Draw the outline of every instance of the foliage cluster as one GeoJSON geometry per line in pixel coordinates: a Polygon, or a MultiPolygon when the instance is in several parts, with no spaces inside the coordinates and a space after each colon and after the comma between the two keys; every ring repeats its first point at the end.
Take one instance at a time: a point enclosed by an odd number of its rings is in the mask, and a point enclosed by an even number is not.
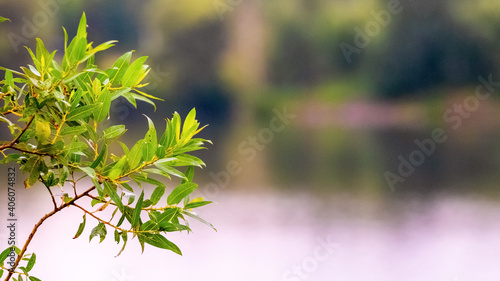
{"type": "Polygon", "coordinates": [[[97,225],[90,232],[89,240],[98,237],[101,243],[111,229],[116,243],[122,243],[121,253],[131,237],[136,237],[142,248],[147,244],[181,254],[180,249],[165,237],[168,232],[191,231],[186,218],[191,217],[212,226],[193,213],[193,209],[212,203],[201,198],[191,199],[190,195],[198,188],[193,181],[194,168],[204,166],[203,161],[189,153],[203,148],[207,140],[194,137],[203,129],[197,119],[194,108],[183,121],[177,112],[167,121],[164,133],[160,134],[151,120],[146,116],[149,128],[144,138],[139,140],[130,148],[118,140],[126,131],[125,125],[107,126],[105,120],[109,117],[111,103],[122,96],[136,108],[138,100],[154,105],[154,97],[140,90],[148,84],[142,82],[150,70],[145,63],[147,56],[132,61],[132,52],[127,52],[116,60],[111,68],[103,70],[94,64],[96,54],[113,46],[116,41],[109,41],[94,47],[92,42],[88,42],[86,17],[83,13],[76,36],[70,42],[64,29],[64,54],[60,62],[56,61],[56,51],[50,52],[46,49],[42,40],[37,39],[35,52],[27,48],[34,64],[22,68],[21,72],[0,67],[6,74],[0,85],[0,121],[9,127],[11,136],[0,141],[1,164],[17,163],[22,171],[28,175],[24,184],[27,189],[39,182],[46,188],[53,204],[54,209],[40,219],[33,229],[23,248],[9,247],[0,254],[0,276],[7,272],[6,280],[40,280],[29,274],[37,259],[34,253],[26,253],[28,246],[39,227],[46,219],[68,207],[80,208],[83,213],[83,219],[74,238],[81,236],[89,217],[97,221],[97,225]],[[157,177],[178,177],[180,183],[168,193],[167,186],[157,177]],[[5,261],[12,250],[18,254],[13,268],[6,268],[5,261]],[[151,185],[155,188],[150,196],[145,195],[144,185],[151,185]],[[71,188],[69,192],[57,193],[52,189],[71,188]],[[140,195],[136,196],[138,186],[141,190],[140,195]],[[117,150],[122,151],[121,155],[114,154],[117,150]],[[91,186],[79,186],[91,182],[91,186]]]}

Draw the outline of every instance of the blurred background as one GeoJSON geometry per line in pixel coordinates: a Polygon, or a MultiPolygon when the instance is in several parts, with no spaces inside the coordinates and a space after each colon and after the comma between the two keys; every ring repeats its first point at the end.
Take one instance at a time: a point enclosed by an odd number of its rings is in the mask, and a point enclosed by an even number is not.
{"type": "MultiPolygon", "coordinates": [[[[184,252],[183,258],[151,248],[141,256],[133,244],[120,258],[112,258],[118,250],[109,238],[101,245],[71,238],[81,219],[77,209],[53,219],[41,231],[39,240],[32,245],[40,258],[35,270],[43,280],[69,280],[51,273],[72,274],[71,280],[146,280],[152,278],[229,280],[499,280],[500,216],[498,183],[500,179],[500,114],[497,93],[500,88],[500,2],[491,0],[466,1],[398,0],[175,0],[117,1],[76,0],[0,1],[0,14],[13,20],[0,26],[0,65],[15,69],[30,62],[24,45],[34,48],[36,36],[42,38],[49,50],[63,49],[63,25],[73,37],[83,11],[87,12],[89,38],[97,44],[114,39],[120,43],[95,59],[105,69],[122,53],[135,49],[135,57],[147,55],[151,70],[147,92],[164,99],[155,111],[151,105],[140,104],[137,110],[122,99],[113,103],[110,123],[127,123],[129,144],[146,133],[144,113],[160,124],[176,110],[183,116],[195,106],[200,123],[209,125],[201,134],[215,143],[197,154],[208,164],[195,175],[200,185],[199,194],[217,202],[198,211],[218,228],[217,234],[202,225],[193,225],[194,234],[171,236],[184,252]]],[[[38,218],[29,214],[51,209],[43,189],[24,191],[19,179],[20,241],[27,235],[38,218]]]]}

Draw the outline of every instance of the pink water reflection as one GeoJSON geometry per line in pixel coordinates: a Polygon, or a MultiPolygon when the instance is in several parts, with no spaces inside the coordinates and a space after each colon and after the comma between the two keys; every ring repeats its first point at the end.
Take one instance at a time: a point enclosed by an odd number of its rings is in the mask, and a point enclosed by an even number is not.
{"type": "MultiPolygon", "coordinates": [[[[33,274],[44,280],[58,281],[117,280],[123,281],[154,280],[270,280],[319,280],[366,281],[371,280],[444,281],[497,280],[500,276],[500,209],[496,203],[457,197],[447,197],[428,204],[407,203],[392,206],[338,196],[320,200],[307,194],[283,194],[273,193],[249,194],[229,193],[217,198],[218,204],[206,208],[201,214],[217,226],[218,233],[196,222],[192,224],[195,233],[189,235],[175,234],[169,237],[180,246],[185,256],[180,257],[168,252],[148,247],[142,256],[137,242],[133,239],[121,257],[114,258],[119,249],[110,235],[100,246],[95,239],[90,245],[87,239],[92,222],[80,239],[72,239],[82,216],[77,208],[48,220],[40,230],[30,249],[38,254],[38,261],[33,274]],[[337,246],[331,253],[321,252],[320,259],[314,255],[319,245],[318,239],[334,241],[337,246]]],[[[19,209],[23,211],[20,222],[19,239],[24,239],[37,218],[28,215],[40,208],[49,210],[50,202],[43,206],[32,204],[36,197],[34,192],[21,192],[19,209]]],[[[3,241],[6,233],[3,229],[1,235],[3,241]]]]}

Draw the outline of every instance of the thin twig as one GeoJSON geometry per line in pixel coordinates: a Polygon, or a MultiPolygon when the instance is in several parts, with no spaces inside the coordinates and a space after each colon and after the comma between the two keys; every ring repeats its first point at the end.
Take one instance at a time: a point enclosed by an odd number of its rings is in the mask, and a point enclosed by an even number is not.
{"type": "Polygon", "coordinates": [[[34,116],[32,116],[28,122],[26,126],[20,133],[17,137],[7,144],[2,145],[0,146],[0,150],[2,150],[13,147],[19,140],[21,137],[26,131],[29,127],[33,121],[34,120],[34,116]]]}
{"type": "Polygon", "coordinates": [[[54,206],[54,210],[57,209],[57,204],[55,200],[54,196],[50,188],[51,187],[46,186],[46,187],[49,192],[54,206]]]}

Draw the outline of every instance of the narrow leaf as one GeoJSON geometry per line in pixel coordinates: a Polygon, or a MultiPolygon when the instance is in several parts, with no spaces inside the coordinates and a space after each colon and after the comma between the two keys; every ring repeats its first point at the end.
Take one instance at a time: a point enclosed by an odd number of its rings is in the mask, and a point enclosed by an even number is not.
{"type": "Polygon", "coordinates": [[[70,112],[68,115],[66,120],[68,121],[72,121],[81,120],[86,117],[90,116],[93,112],[93,110],[99,105],[97,104],[89,104],[91,105],[87,105],[79,107],[78,107],[70,112]]]}
{"type": "Polygon", "coordinates": [[[86,216],[84,213],[83,218],[83,222],[81,223],[80,224],[76,233],[74,237],[72,238],[74,239],[78,238],[82,233],[85,227],[86,223],[86,216]]]}
{"type": "Polygon", "coordinates": [[[198,188],[197,184],[189,182],[191,183],[188,183],[182,184],[176,187],[168,197],[166,202],[170,205],[172,205],[180,203],[183,198],[190,194],[195,190],[198,188]]]}
{"type": "Polygon", "coordinates": [[[164,195],[165,191],[165,186],[160,186],[156,187],[151,196],[151,199],[152,205],[156,205],[162,197],[164,195]]]}
{"type": "Polygon", "coordinates": [[[144,195],[144,191],[142,191],[141,194],[138,199],[132,216],[131,224],[132,228],[136,228],[139,226],[140,220],[140,215],[142,210],[142,206],[144,195]]]}

